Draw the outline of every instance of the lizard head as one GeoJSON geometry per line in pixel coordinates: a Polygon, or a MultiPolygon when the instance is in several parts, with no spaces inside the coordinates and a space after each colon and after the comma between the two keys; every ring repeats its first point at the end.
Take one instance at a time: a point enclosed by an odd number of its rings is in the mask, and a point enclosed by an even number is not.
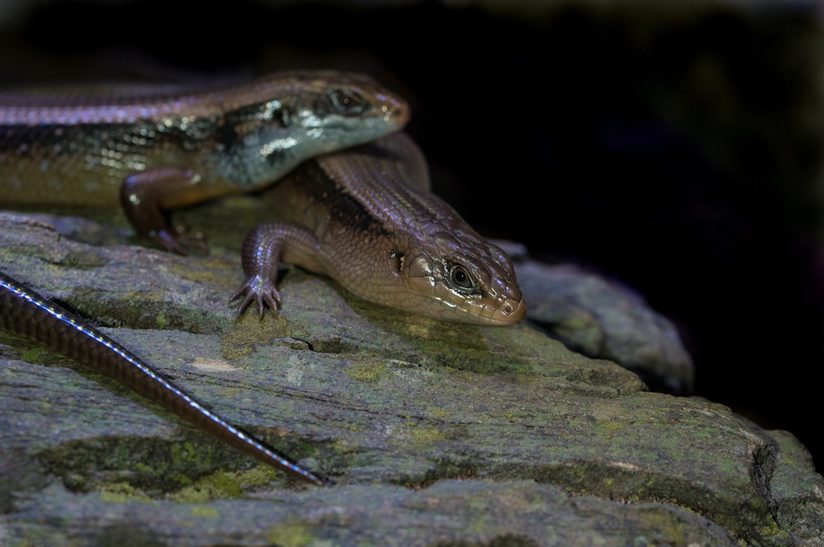
{"type": "Polygon", "coordinates": [[[399,132],[368,145],[318,158],[322,172],[338,191],[330,219],[341,227],[330,231],[334,234],[349,234],[348,241],[363,243],[367,252],[375,251],[376,262],[364,268],[359,253],[350,250],[342,254],[338,262],[350,265],[335,276],[343,285],[366,300],[415,313],[444,320],[487,325],[507,325],[520,321],[525,316],[525,306],[511,261],[501,249],[478,235],[453,208],[429,191],[428,167],[422,152],[408,135],[399,132]]]}
{"type": "Polygon", "coordinates": [[[362,75],[324,71],[301,73],[297,78],[298,92],[293,94],[288,108],[290,120],[305,136],[307,146],[313,147],[313,153],[327,152],[371,141],[398,130],[406,124],[410,116],[409,107],[403,99],[368,77],[362,75]]]}
{"type": "Polygon", "coordinates": [[[511,261],[499,247],[488,242],[471,230],[454,228],[448,232],[437,231],[424,241],[416,241],[400,259],[398,272],[402,277],[411,297],[406,300],[404,307],[411,311],[445,320],[488,325],[507,325],[516,323],[524,318],[526,309],[511,261]]]}
{"type": "Polygon", "coordinates": [[[226,112],[218,125],[216,142],[220,152],[222,174],[226,179],[254,185],[269,184],[308,158],[372,141],[401,129],[410,117],[409,107],[403,99],[366,76],[348,73],[327,71],[302,71],[281,73],[261,80],[255,85],[246,85],[247,93],[224,94],[233,103],[222,105],[226,112]]]}

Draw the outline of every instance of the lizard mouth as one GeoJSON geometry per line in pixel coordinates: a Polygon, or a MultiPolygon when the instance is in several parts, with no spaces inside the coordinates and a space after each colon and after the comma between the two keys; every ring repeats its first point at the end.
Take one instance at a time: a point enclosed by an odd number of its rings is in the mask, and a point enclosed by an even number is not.
{"type": "Polygon", "coordinates": [[[482,325],[506,326],[515,324],[521,321],[526,316],[526,306],[523,298],[518,300],[512,299],[504,299],[502,303],[488,304],[481,306],[466,307],[446,301],[442,298],[435,297],[434,301],[438,302],[439,310],[435,313],[427,313],[427,315],[433,315],[442,320],[482,325]]]}

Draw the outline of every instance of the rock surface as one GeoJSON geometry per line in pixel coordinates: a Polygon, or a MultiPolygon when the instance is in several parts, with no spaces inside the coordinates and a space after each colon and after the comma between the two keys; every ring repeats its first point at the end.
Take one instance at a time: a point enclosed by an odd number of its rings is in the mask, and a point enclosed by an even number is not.
{"type": "Polygon", "coordinates": [[[528,318],[546,328],[549,333],[572,349],[592,357],[609,359],[641,375],[651,387],[675,394],[691,393],[694,379],[693,365],[676,329],[669,320],[653,311],[640,296],[629,289],[568,264],[550,266],[525,258],[516,264],[517,275],[528,304],[528,318]]]}
{"type": "MultiPolygon", "coordinates": [[[[529,325],[501,328],[449,325],[372,306],[349,295],[332,282],[291,269],[282,281],[283,308],[279,318],[233,320],[225,301],[242,278],[233,249],[240,234],[222,230],[209,257],[177,257],[155,250],[116,243],[104,247],[75,240],[102,241],[96,223],[41,215],[0,213],[0,264],[4,271],[88,317],[215,410],[336,481],[336,486],[322,489],[296,484],[228,449],[99,375],[18,338],[3,335],[0,344],[0,544],[129,544],[436,545],[819,544],[824,541],[824,479],[813,470],[806,451],[789,433],[765,431],[722,406],[702,400],[650,393],[636,376],[613,363],[577,355],[529,325]]],[[[210,224],[220,212],[249,206],[247,197],[189,213],[190,225],[210,224]]]]}

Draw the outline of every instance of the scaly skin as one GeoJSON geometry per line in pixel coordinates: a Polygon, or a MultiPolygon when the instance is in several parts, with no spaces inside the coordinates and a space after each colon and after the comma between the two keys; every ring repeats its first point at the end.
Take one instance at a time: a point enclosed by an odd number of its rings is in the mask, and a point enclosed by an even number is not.
{"type": "Polygon", "coordinates": [[[53,303],[0,272],[0,328],[23,335],[48,345],[55,350],[112,377],[152,401],[230,445],[266,463],[313,484],[322,485],[328,481],[296,464],[267,446],[263,442],[233,426],[172,384],[146,363],[129,351],[73,314],[53,303]]]}
{"type": "Polygon", "coordinates": [[[108,87],[85,91],[69,88],[46,93],[0,94],[0,204],[111,206],[121,202],[139,234],[153,238],[168,249],[181,251],[165,218],[165,211],[229,193],[256,190],[276,180],[309,157],[368,142],[401,128],[409,118],[407,103],[367,77],[331,71],[308,71],[277,74],[244,84],[192,89],[164,88],[124,90],[108,87]]]}
{"type": "Polygon", "coordinates": [[[272,190],[273,215],[282,222],[265,224],[252,231],[243,244],[242,258],[247,280],[233,298],[240,301],[239,314],[254,302],[262,318],[265,308],[275,310],[280,300],[276,285],[278,264],[282,261],[331,277],[363,299],[407,311],[445,320],[490,325],[508,325],[520,321],[525,316],[525,306],[510,259],[503,251],[477,234],[450,206],[428,191],[429,181],[425,160],[414,142],[401,132],[372,143],[316,158],[303,164],[272,190]]]}

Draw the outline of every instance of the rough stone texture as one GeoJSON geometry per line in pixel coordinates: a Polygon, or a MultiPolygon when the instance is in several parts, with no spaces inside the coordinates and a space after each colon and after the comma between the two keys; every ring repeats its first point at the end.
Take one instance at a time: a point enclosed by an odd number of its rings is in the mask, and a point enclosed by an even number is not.
{"type": "Polygon", "coordinates": [[[673,324],[648,306],[642,297],[629,289],[594,274],[587,273],[572,265],[549,266],[530,260],[522,260],[516,264],[517,275],[528,304],[528,318],[546,328],[551,335],[562,341],[570,348],[592,357],[608,359],[638,373],[653,387],[677,394],[691,392],[694,376],[693,364],[673,324]]]}
{"type": "MultiPolygon", "coordinates": [[[[0,213],[0,260],[3,270],[108,327],[108,332],[226,417],[336,480],[337,486],[319,489],[288,481],[172,418],[111,381],[18,338],[3,335],[0,344],[0,544],[178,544],[382,545],[755,544],[815,544],[824,541],[824,479],[813,471],[807,452],[786,432],[766,432],[722,406],[698,399],[650,393],[636,376],[614,364],[577,355],[529,325],[501,328],[449,325],[369,305],[345,293],[332,282],[291,269],[282,281],[284,305],[279,318],[233,320],[225,299],[242,279],[230,249],[240,235],[224,230],[225,248],[214,243],[210,257],[181,257],[130,245],[94,246],[60,234],[91,240],[104,231],[93,222],[38,215],[0,213]]],[[[189,213],[188,220],[214,221],[216,211],[249,206],[245,197],[189,213]]]]}

